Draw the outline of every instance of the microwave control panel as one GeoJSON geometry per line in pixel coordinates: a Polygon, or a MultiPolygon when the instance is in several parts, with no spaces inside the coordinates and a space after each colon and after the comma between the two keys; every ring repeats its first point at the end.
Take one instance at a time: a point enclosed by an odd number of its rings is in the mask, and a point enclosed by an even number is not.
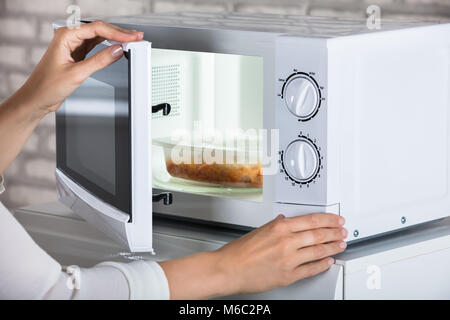
{"type": "Polygon", "coordinates": [[[327,129],[326,48],[319,43],[304,43],[312,40],[292,37],[283,37],[277,42],[276,67],[277,82],[276,91],[275,124],[279,132],[279,169],[276,176],[275,201],[279,203],[284,203],[304,205],[328,205],[327,196],[327,158],[326,147],[327,129]]]}

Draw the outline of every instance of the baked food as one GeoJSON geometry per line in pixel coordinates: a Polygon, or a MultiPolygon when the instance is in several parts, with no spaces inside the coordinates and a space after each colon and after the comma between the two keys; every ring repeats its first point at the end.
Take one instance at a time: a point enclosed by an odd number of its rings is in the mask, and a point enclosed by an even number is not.
{"type": "Polygon", "coordinates": [[[177,164],[169,160],[166,163],[168,173],[174,177],[196,181],[219,184],[236,187],[254,187],[258,188],[262,187],[263,178],[262,171],[262,165],[260,164],[243,165],[237,164],[184,164],[186,163],[177,164]]]}

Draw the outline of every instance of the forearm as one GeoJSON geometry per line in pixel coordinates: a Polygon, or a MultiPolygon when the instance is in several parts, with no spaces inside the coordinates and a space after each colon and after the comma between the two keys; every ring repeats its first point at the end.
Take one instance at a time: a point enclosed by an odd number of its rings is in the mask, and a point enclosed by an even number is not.
{"type": "Polygon", "coordinates": [[[10,212],[0,203],[0,251],[2,258],[0,262],[0,299],[98,299],[169,299],[169,291],[166,277],[157,263],[149,261],[134,261],[130,263],[104,262],[90,268],[80,268],[73,266],[64,268],[36,244],[10,212]]]}
{"type": "Polygon", "coordinates": [[[27,99],[26,93],[21,89],[11,97],[0,105],[0,174],[2,174],[16,157],[38,124],[40,120],[44,117],[46,113],[35,106],[30,99],[27,99]]]}
{"type": "Polygon", "coordinates": [[[236,293],[234,281],[230,276],[221,261],[220,251],[210,251],[191,255],[183,258],[161,262],[159,263],[163,270],[169,282],[170,294],[170,299],[206,299],[220,296],[224,296],[236,293]]]}

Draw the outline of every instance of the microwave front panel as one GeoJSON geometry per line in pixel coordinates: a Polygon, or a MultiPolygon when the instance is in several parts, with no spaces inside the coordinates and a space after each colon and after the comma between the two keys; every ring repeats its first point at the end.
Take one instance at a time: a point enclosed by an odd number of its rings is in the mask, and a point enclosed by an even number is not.
{"type": "Polygon", "coordinates": [[[275,113],[276,125],[280,132],[279,162],[280,166],[276,179],[276,202],[280,203],[324,206],[334,204],[329,202],[327,195],[327,179],[328,171],[327,160],[328,156],[327,149],[327,54],[326,40],[291,37],[281,37],[277,40],[276,53],[276,79],[277,97],[275,107],[275,113]]]}

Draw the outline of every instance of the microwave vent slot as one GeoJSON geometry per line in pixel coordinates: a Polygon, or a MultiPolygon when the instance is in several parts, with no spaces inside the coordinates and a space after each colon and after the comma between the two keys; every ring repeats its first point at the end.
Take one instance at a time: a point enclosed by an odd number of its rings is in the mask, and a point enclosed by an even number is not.
{"type": "MultiPolygon", "coordinates": [[[[178,116],[180,112],[181,80],[180,81],[181,71],[181,66],[178,64],[170,64],[168,65],[160,65],[152,67],[152,104],[157,105],[163,103],[167,103],[171,105],[171,111],[168,117],[178,116]]],[[[153,118],[160,118],[164,115],[157,113],[153,114],[153,118]]]]}

